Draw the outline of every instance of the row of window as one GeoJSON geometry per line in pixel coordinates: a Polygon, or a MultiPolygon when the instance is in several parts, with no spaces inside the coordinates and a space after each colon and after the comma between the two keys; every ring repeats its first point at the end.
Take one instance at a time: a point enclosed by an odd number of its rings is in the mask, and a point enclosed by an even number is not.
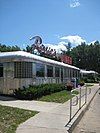
{"type": "MultiPolygon", "coordinates": [[[[53,70],[53,66],[47,65],[46,68],[45,67],[45,65],[44,64],[36,63],[35,65],[31,65],[34,63],[30,62],[14,62],[14,77],[17,78],[32,78],[33,76],[33,71],[35,71],[36,75],[36,77],[44,77],[45,75],[45,69],[46,69],[46,76],[49,77],[53,77],[53,73],[55,76],[56,77],[60,77],[60,69],[59,67],[55,67],[55,73],[53,70]]],[[[79,72],[71,69],[65,68],[63,72],[63,68],[61,68],[61,78],[63,78],[63,76],[66,77],[79,77],[79,72]]],[[[0,77],[3,77],[3,64],[0,63],[0,77]]]]}
{"type": "Polygon", "coordinates": [[[77,71],[73,69],[65,68],[64,71],[64,77],[79,77],[80,74],[79,71],[77,71]]]}
{"type": "MultiPolygon", "coordinates": [[[[32,78],[32,74],[33,76],[32,72],[32,63],[30,62],[15,62],[14,65],[14,77],[17,78],[32,78]]],[[[36,66],[36,75],[38,77],[44,77],[45,75],[45,65],[37,63],[36,66]]],[[[51,66],[47,65],[47,77],[53,77],[53,66],[51,66]]],[[[60,69],[56,67],[55,70],[55,77],[59,77],[60,75],[60,69]]],[[[35,65],[33,65],[34,68],[35,66],[35,65]]]]}
{"type": "MultiPolygon", "coordinates": [[[[62,79],[63,75],[64,72],[64,77],[79,77],[79,71],[78,71],[71,69],[65,68],[63,73],[63,69],[62,67],[61,70],[61,77],[62,79]]],[[[39,64],[36,64],[36,76],[39,77],[44,77],[45,73],[45,65],[41,64],[37,63],[39,64]]],[[[53,77],[53,66],[51,66],[47,65],[47,77],[53,77]]],[[[59,67],[55,67],[55,77],[60,77],[60,68],[59,67]]]]}
{"type": "MultiPolygon", "coordinates": [[[[45,75],[45,65],[41,64],[37,63],[39,64],[36,64],[36,76],[39,77],[44,77],[45,75]]],[[[53,77],[53,66],[51,66],[47,65],[47,77],[53,77]]],[[[57,66],[55,69],[55,77],[59,77],[60,75],[60,70],[57,66]]]]}

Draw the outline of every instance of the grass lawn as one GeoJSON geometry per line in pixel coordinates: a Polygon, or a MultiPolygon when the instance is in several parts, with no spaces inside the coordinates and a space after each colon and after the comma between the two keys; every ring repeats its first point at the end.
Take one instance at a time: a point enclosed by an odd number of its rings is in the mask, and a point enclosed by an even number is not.
{"type": "Polygon", "coordinates": [[[20,123],[21,123],[25,121],[36,114],[37,112],[25,110],[11,107],[3,106],[0,105],[0,133],[15,133],[16,129],[20,123]]]}
{"type": "MultiPolygon", "coordinates": [[[[67,101],[71,98],[70,93],[70,92],[65,90],[63,91],[62,91],[56,93],[52,93],[54,94],[44,96],[38,99],[38,100],[43,101],[50,102],[63,103],[67,101]]],[[[78,91],[75,91],[72,93],[77,94],[78,94],[78,91]]]]}

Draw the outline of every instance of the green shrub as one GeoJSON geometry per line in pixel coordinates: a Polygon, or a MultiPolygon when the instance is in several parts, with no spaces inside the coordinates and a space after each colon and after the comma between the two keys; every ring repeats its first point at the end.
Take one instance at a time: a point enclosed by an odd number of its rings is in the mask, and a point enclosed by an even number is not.
{"type": "Polygon", "coordinates": [[[80,86],[84,86],[85,84],[84,79],[80,79],[79,84],[80,86]]]}
{"type": "Polygon", "coordinates": [[[83,77],[83,80],[87,83],[98,83],[100,80],[99,76],[95,77],[91,75],[86,76],[88,77],[83,77]]]}
{"type": "Polygon", "coordinates": [[[30,100],[39,98],[45,95],[51,94],[57,92],[61,91],[65,89],[65,86],[62,84],[43,84],[39,85],[35,85],[33,86],[31,85],[27,88],[23,87],[23,89],[20,89],[20,87],[17,91],[16,89],[14,93],[15,94],[15,98],[16,97],[19,99],[23,99],[28,100],[26,99],[30,100]]]}

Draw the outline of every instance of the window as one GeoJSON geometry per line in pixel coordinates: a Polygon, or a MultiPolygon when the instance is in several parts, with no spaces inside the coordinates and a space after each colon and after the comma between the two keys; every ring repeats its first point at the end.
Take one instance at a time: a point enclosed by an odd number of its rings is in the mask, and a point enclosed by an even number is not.
{"type": "Polygon", "coordinates": [[[68,68],[65,68],[64,71],[64,77],[68,77],[68,68]]]}
{"type": "Polygon", "coordinates": [[[78,78],[81,77],[80,71],[78,71],[78,78]]]}
{"type": "Polygon", "coordinates": [[[76,70],[74,70],[74,77],[76,77],[76,70]]]}
{"type": "Polygon", "coordinates": [[[0,77],[3,77],[3,65],[4,64],[0,63],[0,77]]]}
{"type": "Polygon", "coordinates": [[[68,68],[66,68],[65,74],[67,78],[71,78],[72,69],[68,68]]]}
{"type": "Polygon", "coordinates": [[[63,68],[61,68],[61,78],[63,78],[63,68]]]}
{"type": "Polygon", "coordinates": [[[74,68],[73,73],[73,77],[76,77],[77,76],[77,72],[74,68]]]}
{"type": "Polygon", "coordinates": [[[70,79],[70,69],[68,69],[68,76],[70,79]]]}
{"type": "Polygon", "coordinates": [[[53,77],[53,67],[51,66],[47,66],[47,77],[53,77]]]}
{"type": "Polygon", "coordinates": [[[70,78],[70,68],[68,68],[68,78],[70,78]]]}
{"type": "Polygon", "coordinates": [[[75,77],[75,73],[73,68],[73,77],[75,77]]]}
{"type": "Polygon", "coordinates": [[[71,75],[71,79],[73,76],[73,69],[71,69],[70,73],[71,75]]]}
{"type": "Polygon", "coordinates": [[[55,77],[59,77],[60,75],[60,69],[57,67],[55,67],[55,77]]]}
{"type": "Polygon", "coordinates": [[[14,62],[14,77],[17,78],[32,78],[32,63],[30,62],[14,62]]]}
{"type": "Polygon", "coordinates": [[[77,77],[77,70],[75,70],[75,77],[77,77]]]}
{"type": "Polygon", "coordinates": [[[45,66],[42,64],[37,63],[36,66],[36,76],[39,77],[44,77],[45,71],[45,66]]]}
{"type": "Polygon", "coordinates": [[[70,79],[72,77],[72,73],[71,70],[73,69],[69,69],[70,71],[69,70],[70,79]]]}

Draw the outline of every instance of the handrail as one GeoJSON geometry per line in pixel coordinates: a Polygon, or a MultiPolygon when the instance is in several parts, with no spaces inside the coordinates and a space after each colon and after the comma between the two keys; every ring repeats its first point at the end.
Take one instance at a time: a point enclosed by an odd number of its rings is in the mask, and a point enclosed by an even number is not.
{"type": "MultiPolygon", "coordinates": [[[[71,97],[70,101],[70,116],[69,123],[71,121],[72,117],[72,106],[76,106],[78,103],[78,96],[76,96],[76,100],[76,104],[72,104],[72,98],[73,97],[71,97]]],[[[73,91],[72,89],[70,94],[72,95],[70,96],[74,95],[75,96],[77,94],[73,94],[72,93],[74,90],[73,91]]]]}
{"type": "Polygon", "coordinates": [[[76,97],[76,103],[74,104],[72,104],[72,106],[76,106],[78,103],[78,96],[74,96],[76,97]]]}
{"type": "Polygon", "coordinates": [[[77,94],[72,94],[74,90],[71,90],[71,95],[75,96],[76,98],[76,103],[74,104],[72,104],[72,106],[76,106],[78,103],[78,96],[75,95],[77,94]]]}
{"type": "Polygon", "coordinates": [[[69,118],[70,116],[69,121],[67,124],[70,122],[71,122],[71,121],[81,108],[86,104],[87,100],[87,96],[91,93],[91,88],[87,88],[87,84],[85,87],[85,93],[86,94],[82,95],[82,91],[83,93],[81,86],[79,89],[79,96],[76,96],[76,94],[72,94],[74,93],[72,92],[76,90],[74,89],[75,90],[71,90],[70,94],[71,96],[75,96],[76,100],[75,99],[73,104],[72,98],[74,97],[71,97],[70,102],[70,113],[69,118]],[[78,109],[74,115],[72,117],[72,106],[74,106],[78,105],[79,102],[79,106],[78,109]],[[86,96],[85,97],[84,102],[85,102],[83,105],[81,102],[83,96],[86,96]],[[89,91],[89,92],[88,93],[88,91],[89,91]]]}

